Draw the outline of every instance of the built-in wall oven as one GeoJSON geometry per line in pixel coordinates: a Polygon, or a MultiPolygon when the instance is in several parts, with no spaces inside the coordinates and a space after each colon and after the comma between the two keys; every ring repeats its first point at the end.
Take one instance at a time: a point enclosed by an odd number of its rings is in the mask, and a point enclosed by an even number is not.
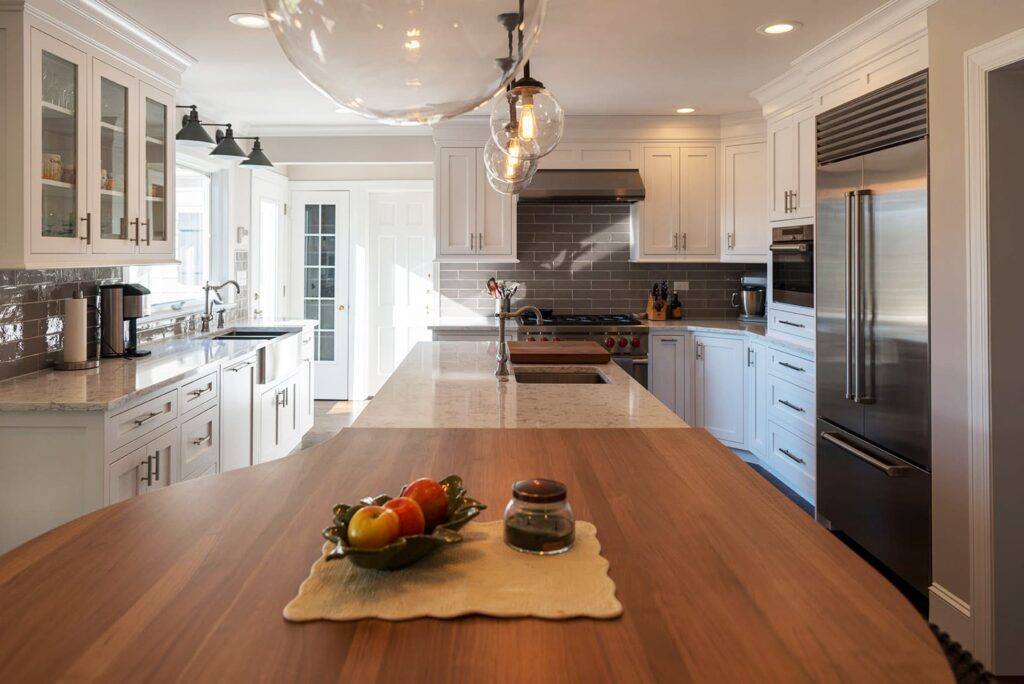
{"type": "Polygon", "coordinates": [[[814,307],[814,225],[798,225],[773,228],[773,237],[771,245],[772,259],[772,302],[808,307],[814,307]]]}

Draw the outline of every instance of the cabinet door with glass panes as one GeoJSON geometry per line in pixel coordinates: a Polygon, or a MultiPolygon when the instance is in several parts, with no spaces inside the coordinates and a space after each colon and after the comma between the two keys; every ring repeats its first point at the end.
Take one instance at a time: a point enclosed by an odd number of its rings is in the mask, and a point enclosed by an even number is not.
{"type": "Polygon", "coordinates": [[[100,254],[128,254],[137,252],[141,237],[138,179],[138,143],[140,126],[137,117],[138,81],[132,77],[113,67],[94,59],[92,63],[92,109],[87,181],[93,186],[89,188],[89,210],[92,226],[92,252],[100,254]]]}
{"type": "Polygon", "coordinates": [[[140,149],[140,170],[139,188],[141,227],[140,252],[144,254],[159,254],[174,255],[175,251],[172,215],[174,191],[173,122],[175,108],[172,96],[144,82],[140,82],[139,95],[139,120],[143,125],[140,149]]]}
{"type": "Polygon", "coordinates": [[[31,32],[30,137],[31,207],[30,211],[31,251],[37,254],[83,254],[95,234],[96,227],[89,215],[88,192],[84,185],[87,174],[85,163],[87,152],[88,60],[84,53],[33,28],[31,32]]]}

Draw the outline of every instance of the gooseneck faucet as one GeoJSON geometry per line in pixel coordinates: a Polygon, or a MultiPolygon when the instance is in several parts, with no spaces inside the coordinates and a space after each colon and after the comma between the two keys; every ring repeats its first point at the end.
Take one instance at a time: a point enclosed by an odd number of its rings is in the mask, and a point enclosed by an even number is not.
{"type": "Polygon", "coordinates": [[[498,321],[498,350],[496,358],[497,364],[497,368],[494,374],[500,379],[509,377],[508,363],[509,355],[506,339],[506,319],[515,318],[520,316],[527,311],[532,311],[536,317],[538,325],[543,325],[543,316],[538,308],[533,306],[528,305],[520,308],[512,312],[503,311],[496,314],[498,321]]]}
{"type": "Polygon", "coordinates": [[[218,304],[220,301],[219,294],[219,290],[229,285],[234,286],[237,294],[240,294],[241,288],[237,281],[233,280],[228,280],[219,285],[212,285],[208,280],[204,286],[205,296],[204,314],[200,317],[201,321],[201,332],[205,333],[210,331],[210,323],[213,319],[210,294],[214,291],[218,304]]]}

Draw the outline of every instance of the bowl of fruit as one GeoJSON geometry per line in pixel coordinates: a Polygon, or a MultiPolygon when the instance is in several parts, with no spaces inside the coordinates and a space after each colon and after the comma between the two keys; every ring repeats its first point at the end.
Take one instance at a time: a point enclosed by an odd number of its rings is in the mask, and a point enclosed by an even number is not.
{"type": "Polygon", "coordinates": [[[336,545],[327,555],[326,560],[348,559],[358,567],[380,570],[395,570],[414,563],[442,546],[463,541],[458,531],[487,507],[478,501],[467,496],[460,476],[452,475],[438,482],[427,478],[421,478],[405,486],[397,498],[386,495],[364,498],[356,505],[338,504],[333,508],[334,524],[323,530],[323,536],[336,545]]]}

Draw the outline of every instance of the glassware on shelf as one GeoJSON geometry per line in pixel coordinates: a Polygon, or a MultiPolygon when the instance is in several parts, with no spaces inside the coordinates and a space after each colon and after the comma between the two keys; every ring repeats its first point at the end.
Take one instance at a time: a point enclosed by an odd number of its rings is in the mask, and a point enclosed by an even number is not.
{"type": "Polygon", "coordinates": [[[42,54],[41,77],[40,127],[38,143],[41,182],[39,230],[44,237],[77,238],[77,173],[78,132],[76,108],[78,65],[44,50],[42,54]]]}

